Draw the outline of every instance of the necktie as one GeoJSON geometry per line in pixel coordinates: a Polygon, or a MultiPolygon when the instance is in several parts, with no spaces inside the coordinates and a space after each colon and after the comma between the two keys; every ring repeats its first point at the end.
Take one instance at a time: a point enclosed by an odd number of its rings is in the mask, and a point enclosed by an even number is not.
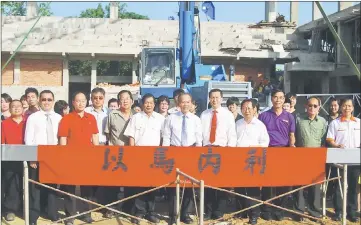
{"type": "Polygon", "coordinates": [[[54,136],[54,132],[51,119],[50,114],[51,113],[47,113],[45,114],[47,118],[46,123],[47,142],[48,145],[55,145],[56,143],[54,139],[55,139],[54,136]]]}
{"type": "Polygon", "coordinates": [[[217,111],[215,110],[214,109],[211,123],[210,139],[209,139],[211,144],[213,144],[215,141],[216,134],[217,122],[217,111]]]}
{"type": "Polygon", "coordinates": [[[183,146],[187,146],[187,132],[186,121],[186,117],[185,115],[181,116],[183,117],[182,122],[182,126],[181,141],[181,145],[183,146]]]}

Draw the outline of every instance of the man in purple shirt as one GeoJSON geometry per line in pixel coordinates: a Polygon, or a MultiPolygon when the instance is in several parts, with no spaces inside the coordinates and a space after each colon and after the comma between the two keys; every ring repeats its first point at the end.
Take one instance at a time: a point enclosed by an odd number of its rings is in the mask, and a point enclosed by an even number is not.
{"type": "MultiPolygon", "coordinates": [[[[296,129],[294,116],[290,113],[285,111],[282,107],[285,100],[285,96],[283,91],[279,90],[273,90],[271,94],[272,107],[271,109],[260,114],[258,119],[264,123],[267,129],[270,139],[269,147],[295,147],[295,131],[296,129]]],[[[280,221],[283,220],[283,211],[279,209],[271,207],[267,205],[263,205],[262,211],[262,218],[267,221],[272,219],[272,208],[273,210],[273,214],[276,220],[280,221]]],[[[262,187],[262,200],[267,200],[273,197],[271,194],[271,187],[262,187]]],[[[277,196],[288,191],[288,187],[278,187],[273,189],[277,196]]],[[[286,200],[285,196],[274,201],[277,206],[285,207],[286,200]]]]}

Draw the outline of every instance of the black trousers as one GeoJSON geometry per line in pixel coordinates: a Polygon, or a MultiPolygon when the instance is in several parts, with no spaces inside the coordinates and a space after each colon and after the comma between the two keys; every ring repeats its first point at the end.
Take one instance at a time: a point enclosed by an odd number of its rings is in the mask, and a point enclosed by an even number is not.
{"type": "MultiPolygon", "coordinates": [[[[99,188],[103,193],[103,204],[106,205],[119,200],[122,199],[118,197],[118,196],[120,192],[120,187],[116,186],[105,186],[103,187],[99,187],[99,188]]],[[[122,202],[111,206],[110,207],[114,209],[121,210],[129,214],[130,212],[130,211],[129,207],[125,208],[127,200],[126,202],[122,202]]],[[[129,195],[126,194],[128,190],[128,188],[124,188],[124,196],[122,197],[127,197],[131,195],[127,194],[129,195]]],[[[102,211],[104,212],[108,211],[106,209],[102,211]]]]}
{"type": "Polygon", "coordinates": [[[206,188],[205,191],[205,210],[206,214],[215,217],[222,217],[224,213],[222,210],[223,209],[227,206],[227,196],[228,196],[226,192],[223,192],[208,188],[206,188]]]}
{"type": "MultiPolygon", "coordinates": [[[[348,166],[347,175],[348,188],[347,193],[347,213],[349,216],[356,217],[357,207],[358,206],[357,199],[357,190],[358,182],[359,177],[360,173],[360,166],[348,166]]],[[[338,214],[342,214],[342,198],[339,185],[337,183],[335,186],[335,191],[333,199],[334,207],[336,213],[338,214]]],[[[342,169],[340,169],[340,170],[340,175],[344,174],[342,169]]],[[[343,186],[343,183],[341,179],[341,183],[343,186]]]]}
{"type": "MultiPolygon", "coordinates": [[[[68,195],[64,195],[64,205],[66,216],[71,216],[75,215],[78,210],[80,214],[81,213],[92,209],[92,205],[83,201],[79,200],[79,204],[76,208],[76,200],[68,195]]],[[[98,187],[94,186],[80,186],[81,197],[86,199],[88,200],[92,200],[96,191],[98,187]]],[[[62,189],[66,192],[67,192],[71,194],[75,194],[76,186],[72,185],[62,185],[62,189]]],[[[84,215],[84,217],[90,216],[90,213],[84,215]]],[[[71,222],[75,219],[69,219],[68,222],[71,222]]]]}
{"type": "MultiPolygon", "coordinates": [[[[305,199],[304,192],[305,194],[304,189],[302,189],[294,193],[293,192],[294,202],[294,209],[299,210],[297,211],[305,212],[306,203],[308,206],[308,211],[312,211],[317,213],[321,213],[321,191],[320,189],[321,185],[319,184],[317,185],[311,186],[305,189],[307,192],[307,199],[305,199]]],[[[293,188],[296,189],[300,187],[301,186],[297,186],[293,188]]]]}
{"type": "MultiPolygon", "coordinates": [[[[138,217],[143,217],[146,215],[154,215],[155,207],[155,191],[142,195],[134,199],[132,208],[131,213],[132,214],[138,217]]],[[[138,187],[132,187],[131,186],[129,195],[134,195],[151,189],[152,188],[138,187]]]]}
{"type": "MultiPolygon", "coordinates": [[[[249,187],[245,188],[235,188],[235,192],[241,194],[246,195],[246,196],[260,200],[261,198],[261,192],[259,187],[249,187]]],[[[238,207],[239,210],[253,206],[257,204],[259,204],[259,202],[253,200],[247,199],[237,196],[236,199],[238,207]]],[[[251,218],[258,218],[260,213],[260,207],[256,207],[251,209],[250,208],[248,215],[251,218]]]]}
{"type": "Polygon", "coordinates": [[[21,211],[22,194],[23,192],[22,187],[23,187],[22,183],[23,173],[23,162],[7,162],[3,161],[2,164],[2,175],[1,180],[2,178],[2,204],[3,210],[7,213],[15,213],[21,211]]]}
{"type": "MultiPolygon", "coordinates": [[[[190,188],[185,188],[181,207],[180,216],[182,218],[188,217],[190,214],[192,209],[193,195],[193,190],[190,188]]],[[[176,217],[178,212],[176,210],[176,188],[167,188],[169,205],[169,218],[176,217]]],[[[184,189],[181,189],[180,197],[180,201],[181,201],[182,191],[184,189]]]]}
{"type": "MultiPolygon", "coordinates": [[[[261,193],[262,197],[261,199],[264,201],[268,200],[274,197],[285,193],[288,192],[289,188],[290,187],[273,187],[275,188],[267,187],[262,187],[261,193]],[[272,192],[273,189],[273,194],[272,192]]],[[[284,213],[284,211],[280,209],[264,204],[263,206],[262,204],[262,213],[271,215],[274,214],[274,215],[279,217],[283,217],[284,213]]],[[[278,206],[285,208],[287,200],[287,196],[283,196],[283,197],[277,199],[271,202],[272,203],[278,206]]]]}

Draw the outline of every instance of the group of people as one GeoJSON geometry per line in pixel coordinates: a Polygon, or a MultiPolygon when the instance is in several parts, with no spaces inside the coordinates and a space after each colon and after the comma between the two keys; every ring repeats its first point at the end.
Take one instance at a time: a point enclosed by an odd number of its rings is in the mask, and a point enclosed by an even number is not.
{"type": "MultiPolygon", "coordinates": [[[[132,93],[126,90],[119,91],[117,99],[111,99],[108,103],[108,107],[104,106],[105,94],[104,89],[97,87],[92,90],[90,95],[91,105],[87,107],[88,101],[87,96],[81,92],[74,93],[72,97],[72,110],[69,114],[69,105],[63,101],[55,101],[55,96],[49,89],[39,93],[34,87],[26,89],[24,98],[17,100],[4,93],[2,97],[2,144],[49,145],[69,145],[164,146],[263,147],[320,147],[326,145],[335,148],[360,148],[360,119],[353,117],[354,106],[352,99],[345,99],[340,103],[341,113],[333,114],[327,120],[319,115],[321,100],[316,97],[308,97],[304,114],[295,114],[296,96],[291,94],[285,95],[280,89],[273,90],[271,94],[272,108],[259,114],[259,105],[255,99],[246,99],[241,102],[235,97],[227,99],[227,108],[222,107],[223,93],[221,89],[212,89],[209,93],[209,108],[201,113],[199,118],[196,114],[196,105],[190,94],[181,89],[174,90],[173,97],[175,106],[169,109],[170,101],[165,95],[157,99],[151,94],[144,94],[139,105],[135,104],[132,93]],[[289,97],[292,113],[283,109],[285,101],[289,97]]],[[[21,194],[22,162],[2,162],[2,177],[4,186],[2,190],[5,219],[9,221],[14,220],[15,214],[21,207],[21,194]]],[[[46,199],[46,211],[48,218],[53,221],[58,220],[57,194],[49,189],[41,189],[38,185],[30,184],[30,223],[36,224],[41,210],[40,203],[46,199]]],[[[155,211],[155,194],[151,192],[123,205],[121,210],[139,218],[144,218],[154,223],[160,222],[155,211]]],[[[320,187],[316,185],[307,189],[308,197],[305,201],[302,190],[294,193],[294,209],[302,213],[307,209],[308,213],[315,217],[321,217],[321,204],[320,187]]],[[[223,216],[228,197],[225,193],[210,189],[205,189],[205,219],[218,219],[223,216]]],[[[360,170],[359,166],[350,166],[348,170],[348,204],[347,211],[349,220],[357,221],[357,189],[360,170]]],[[[102,193],[101,203],[105,205],[117,200],[120,187],[80,186],[81,197],[92,200],[98,190],[102,193]]],[[[254,187],[246,188],[238,187],[234,191],[258,199],[267,200],[288,191],[290,187],[254,187]]],[[[249,224],[256,224],[260,216],[266,220],[284,220],[283,210],[264,205],[248,211],[249,224]]],[[[191,217],[193,198],[191,190],[186,190],[182,202],[180,220],[188,225],[193,222],[191,217]]],[[[64,194],[64,205],[66,216],[71,216],[90,209],[90,205],[84,202],[76,206],[74,198],[64,194]]],[[[175,188],[167,188],[169,207],[169,224],[176,223],[175,188]]],[[[334,187],[334,196],[335,219],[340,221],[342,209],[340,189],[334,187]]],[[[38,162],[29,162],[29,179],[38,180],[39,166],[38,162]]],[[[149,189],[142,187],[124,187],[125,198],[149,189]]],[[[259,202],[247,199],[237,199],[239,209],[255,205],[259,202]]],[[[66,185],[48,184],[70,193],[75,194],[75,185],[66,185]]],[[[89,212],[79,218],[88,224],[94,222],[89,212]]],[[[277,206],[285,207],[287,198],[283,197],[273,201],[277,206]]],[[[110,218],[114,216],[110,210],[103,210],[104,217],[110,218]]],[[[73,219],[67,219],[65,225],[73,225],[73,219]]],[[[131,223],[140,224],[139,220],[132,218],[131,223]]],[[[296,220],[302,220],[302,217],[297,217],[296,220]]]]}

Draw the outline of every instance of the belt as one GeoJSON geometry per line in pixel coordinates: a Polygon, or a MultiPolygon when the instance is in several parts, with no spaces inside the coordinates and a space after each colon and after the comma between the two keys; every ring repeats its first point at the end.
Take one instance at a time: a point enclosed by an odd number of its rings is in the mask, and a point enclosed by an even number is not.
{"type": "Polygon", "coordinates": [[[172,146],[179,147],[195,147],[196,145],[196,143],[193,144],[189,146],[182,146],[170,145],[170,146],[174,147],[172,146]]]}

